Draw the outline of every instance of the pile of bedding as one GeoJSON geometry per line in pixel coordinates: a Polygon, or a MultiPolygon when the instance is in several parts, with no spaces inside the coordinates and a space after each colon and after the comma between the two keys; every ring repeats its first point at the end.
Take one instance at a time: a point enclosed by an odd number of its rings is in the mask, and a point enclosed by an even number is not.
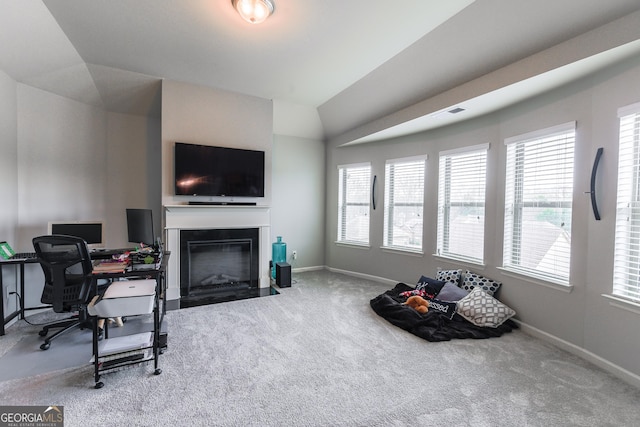
{"type": "Polygon", "coordinates": [[[467,338],[480,339],[497,337],[518,327],[510,318],[516,315],[515,311],[498,300],[496,294],[502,284],[469,271],[464,273],[460,270],[438,270],[435,279],[422,276],[415,287],[399,282],[395,287],[372,299],[369,304],[376,313],[391,323],[417,336],[433,342],[467,338]],[[409,297],[417,294],[429,301],[429,310],[423,314],[404,304],[409,297]]]}

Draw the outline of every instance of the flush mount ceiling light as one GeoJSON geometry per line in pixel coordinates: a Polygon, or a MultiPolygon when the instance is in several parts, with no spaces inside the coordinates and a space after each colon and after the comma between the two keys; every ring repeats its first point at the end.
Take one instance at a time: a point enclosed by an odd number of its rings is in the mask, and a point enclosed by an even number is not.
{"type": "Polygon", "coordinates": [[[266,20],[274,11],[274,3],[270,0],[231,0],[234,7],[243,19],[252,24],[258,24],[266,20]]]}

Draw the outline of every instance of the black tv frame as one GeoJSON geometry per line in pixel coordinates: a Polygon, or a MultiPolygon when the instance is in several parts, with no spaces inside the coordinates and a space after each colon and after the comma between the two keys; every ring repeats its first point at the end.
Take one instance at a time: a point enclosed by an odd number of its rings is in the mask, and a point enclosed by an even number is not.
{"type": "Polygon", "coordinates": [[[263,198],[265,193],[265,152],[260,150],[253,150],[227,147],[176,142],[174,149],[174,195],[179,196],[197,196],[239,198],[263,198]]]}

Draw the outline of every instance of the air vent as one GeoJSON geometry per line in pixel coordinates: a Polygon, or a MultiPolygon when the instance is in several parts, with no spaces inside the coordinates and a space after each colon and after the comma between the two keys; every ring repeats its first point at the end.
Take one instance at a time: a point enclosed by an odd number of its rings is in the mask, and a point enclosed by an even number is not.
{"type": "Polygon", "coordinates": [[[465,111],[465,109],[460,107],[457,107],[453,109],[448,111],[449,113],[454,114],[461,113],[459,112],[465,111]]]}

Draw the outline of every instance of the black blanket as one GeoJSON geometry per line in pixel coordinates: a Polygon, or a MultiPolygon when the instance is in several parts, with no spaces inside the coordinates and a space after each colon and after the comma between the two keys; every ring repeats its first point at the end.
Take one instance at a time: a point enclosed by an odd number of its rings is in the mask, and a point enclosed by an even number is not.
{"type": "Polygon", "coordinates": [[[497,337],[518,327],[510,318],[497,328],[476,326],[456,313],[451,320],[438,311],[431,310],[424,314],[418,313],[415,309],[402,304],[407,298],[398,295],[402,292],[415,289],[403,283],[398,283],[394,288],[374,298],[370,302],[372,309],[379,315],[391,323],[415,335],[432,342],[441,341],[447,341],[455,338],[460,339],[470,338],[478,339],[497,337]]]}

